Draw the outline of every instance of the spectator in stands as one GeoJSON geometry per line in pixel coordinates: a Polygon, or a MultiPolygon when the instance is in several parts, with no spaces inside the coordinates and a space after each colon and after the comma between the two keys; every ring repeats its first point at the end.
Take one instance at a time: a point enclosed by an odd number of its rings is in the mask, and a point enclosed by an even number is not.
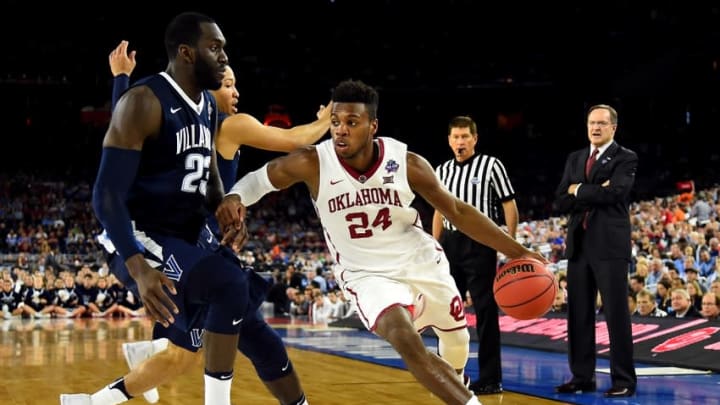
{"type": "Polygon", "coordinates": [[[307,273],[307,277],[312,280],[311,283],[315,288],[319,288],[323,293],[327,293],[327,282],[323,275],[323,270],[322,266],[317,268],[311,268],[307,273]]]}
{"type": "Polygon", "coordinates": [[[701,276],[706,278],[712,274],[715,270],[715,266],[716,258],[711,256],[708,248],[702,248],[699,252],[699,259],[697,263],[697,268],[701,276]]]}
{"type": "Polygon", "coordinates": [[[714,271],[708,276],[707,277],[705,281],[705,286],[707,290],[711,290],[711,286],[717,281],[720,281],[720,260],[716,260],[714,267],[714,271]]]}
{"type": "Polygon", "coordinates": [[[329,299],[325,296],[319,288],[313,288],[311,296],[312,296],[312,308],[310,312],[312,316],[311,322],[315,323],[327,323],[330,319],[330,317],[332,310],[329,299]]]}
{"type": "Polygon", "coordinates": [[[710,292],[703,294],[702,303],[702,307],[701,314],[703,318],[710,320],[718,320],[720,316],[720,296],[710,292]]]}
{"type": "Polygon", "coordinates": [[[684,279],[678,276],[678,277],[671,278],[671,289],[681,288],[684,289],[686,288],[686,283],[684,279]]]}
{"type": "Polygon", "coordinates": [[[563,313],[567,313],[567,308],[566,295],[564,290],[558,289],[555,296],[551,310],[552,312],[563,313]]]}
{"type": "Polygon", "coordinates": [[[297,270],[294,264],[288,264],[286,272],[288,276],[289,280],[289,285],[294,288],[300,291],[304,291],[309,284],[307,277],[302,272],[297,270]]]}
{"type": "Polygon", "coordinates": [[[327,294],[330,310],[328,318],[329,321],[333,321],[341,319],[346,315],[347,309],[344,301],[337,296],[343,294],[337,290],[330,290],[327,294]]]}
{"type": "Polygon", "coordinates": [[[668,313],[658,307],[653,293],[646,289],[643,289],[636,294],[636,298],[637,306],[636,311],[632,314],[636,316],[655,317],[667,317],[668,313]]]}
{"type": "Polygon", "coordinates": [[[701,294],[708,290],[704,287],[706,280],[704,277],[699,276],[697,268],[692,267],[688,267],[690,268],[686,268],[686,273],[685,278],[686,284],[697,283],[699,290],[701,294]]]}
{"type": "MultiPolygon", "coordinates": [[[[709,252],[710,252],[710,256],[716,259],[717,262],[717,258],[720,253],[720,239],[716,237],[711,237],[708,242],[709,252]]],[[[718,209],[720,212],[720,204],[718,204],[718,209]]]]}
{"type": "Polygon", "coordinates": [[[665,273],[662,259],[653,257],[649,262],[649,270],[645,280],[646,288],[653,292],[656,292],[657,285],[658,283],[665,273]]]}
{"type": "Polygon", "coordinates": [[[670,247],[670,259],[674,265],[675,270],[677,270],[678,275],[684,274],[684,261],[685,257],[678,243],[673,243],[670,247]]]}
{"type": "Polygon", "coordinates": [[[636,311],[637,307],[636,295],[633,291],[629,290],[628,293],[628,308],[631,315],[636,311]]]}
{"type": "Polygon", "coordinates": [[[685,271],[686,272],[688,268],[689,269],[691,268],[696,269],[696,263],[695,259],[693,255],[693,250],[691,246],[688,246],[686,250],[688,252],[685,256],[683,260],[683,272],[679,274],[682,277],[686,277],[685,271]]]}
{"type": "Polygon", "coordinates": [[[686,282],[686,289],[690,297],[691,304],[699,311],[702,306],[702,301],[703,291],[701,290],[699,282],[696,280],[686,282]]]}
{"type": "Polygon", "coordinates": [[[310,302],[307,298],[306,294],[297,289],[291,287],[288,290],[288,295],[291,300],[290,311],[291,316],[301,317],[308,316],[310,309],[310,302]]]}
{"type": "Polygon", "coordinates": [[[696,318],[701,317],[700,313],[693,305],[690,297],[686,289],[682,288],[676,288],[671,291],[671,303],[674,315],[677,318],[696,318]]]}
{"type": "Polygon", "coordinates": [[[644,289],[645,289],[645,279],[642,275],[636,274],[630,277],[630,289],[633,297],[639,292],[644,289]]]}
{"type": "Polygon", "coordinates": [[[694,196],[694,202],[690,211],[688,214],[688,219],[693,221],[698,226],[703,226],[707,225],[710,221],[713,209],[707,200],[707,196],[704,192],[700,192],[694,196]]]}
{"type": "Polygon", "coordinates": [[[327,290],[328,292],[340,290],[340,289],[334,274],[332,271],[328,271],[325,277],[327,285],[327,290]]]}

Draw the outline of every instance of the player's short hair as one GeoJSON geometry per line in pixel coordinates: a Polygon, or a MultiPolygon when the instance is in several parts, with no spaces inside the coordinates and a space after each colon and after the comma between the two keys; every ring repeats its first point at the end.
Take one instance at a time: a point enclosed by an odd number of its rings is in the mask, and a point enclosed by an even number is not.
{"type": "Polygon", "coordinates": [[[359,80],[353,80],[351,79],[340,82],[333,91],[332,98],[333,102],[340,103],[361,103],[365,104],[370,120],[376,119],[379,100],[379,93],[372,87],[359,80]]]}
{"type": "Polygon", "coordinates": [[[202,33],[201,25],[204,23],[216,23],[213,19],[206,15],[194,12],[184,12],[174,17],[167,27],[165,33],[165,47],[167,55],[170,60],[174,59],[177,53],[178,47],[182,44],[194,46],[198,43],[202,33]]]}

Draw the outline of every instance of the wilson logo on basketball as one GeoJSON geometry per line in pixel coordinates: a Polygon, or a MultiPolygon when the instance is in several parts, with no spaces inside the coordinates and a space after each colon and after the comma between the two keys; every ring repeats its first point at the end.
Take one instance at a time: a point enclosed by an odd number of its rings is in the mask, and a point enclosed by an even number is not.
{"type": "Polygon", "coordinates": [[[517,319],[525,320],[534,319],[547,313],[550,309],[557,293],[557,284],[553,275],[541,261],[528,258],[518,258],[510,261],[500,268],[494,281],[493,290],[495,300],[501,310],[506,314],[517,319]]]}
{"type": "Polygon", "coordinates": [[[527,263],[523,263],[508,268],[505,270],[497,274],[496,281],[498,281],[505,276],[509,275],[513,275],[519,273],[535,273],[534,265],[527,263]]]}

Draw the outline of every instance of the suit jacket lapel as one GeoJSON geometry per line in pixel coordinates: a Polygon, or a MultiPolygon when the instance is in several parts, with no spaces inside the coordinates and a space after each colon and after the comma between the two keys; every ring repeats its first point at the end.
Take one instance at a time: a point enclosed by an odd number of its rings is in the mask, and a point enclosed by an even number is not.
{"type": "Polygon", "coordinates": [[[575,172],[580,174],[582,180],[583,178],[582,182],[586,182],[587,180],[585,177],[585,167],[589,152],[586,152],[584,149],[583,151],[577,154],[576,164],[575,168],[575,172]]]}

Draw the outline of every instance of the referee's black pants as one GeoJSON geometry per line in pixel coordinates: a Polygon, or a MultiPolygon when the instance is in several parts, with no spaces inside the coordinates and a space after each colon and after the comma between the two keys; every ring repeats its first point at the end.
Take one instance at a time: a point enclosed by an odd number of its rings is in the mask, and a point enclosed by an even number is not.
{"type": "Polygon", "coordinates": [[[497,252],[489,247],[479,244],[461,232],[455,231],[443,230],[440,241],[449,261],[451,274],[455,281],[462,298],[465,298],[466,291],[470,292],[477,321],[476,328],[478,339],[478,360],[479,368],[478,385],[502,383],[500,336],[498,316],[498,306],[494,299],[493,284],[497,266],[497,252]]]}

